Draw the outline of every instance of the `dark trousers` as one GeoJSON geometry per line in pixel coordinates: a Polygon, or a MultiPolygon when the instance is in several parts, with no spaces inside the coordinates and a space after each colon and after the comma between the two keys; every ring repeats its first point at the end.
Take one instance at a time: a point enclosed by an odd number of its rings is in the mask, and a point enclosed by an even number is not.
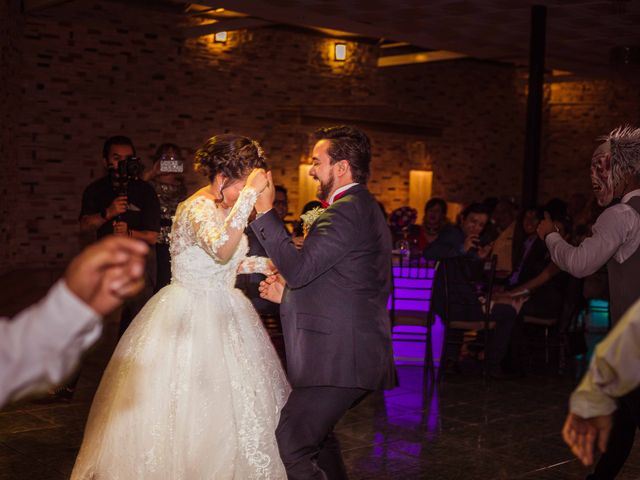
{"type": "Polygon", "coordinates": [[[640,426],[640,387],[621,398],[618,400],[618,408],[614,413],[614,424],[609,439],[606,452],[600,458],[594,470],[593,474],[586,477],[590,480],[605,480],[614,479],[623,467],[633,447],[636,431],[640,426]]]}
{"type": "Polygon", "coordinates": [[[338,441],[333,432],[334,427],[347,410],[364,398],[370,391],[362,389],[319,386],[317,387],[294,388],[282,412],[276,433],[280,455],[286,469],[288,480],[338,480],[347,479],[347,476],[338,441]]]}

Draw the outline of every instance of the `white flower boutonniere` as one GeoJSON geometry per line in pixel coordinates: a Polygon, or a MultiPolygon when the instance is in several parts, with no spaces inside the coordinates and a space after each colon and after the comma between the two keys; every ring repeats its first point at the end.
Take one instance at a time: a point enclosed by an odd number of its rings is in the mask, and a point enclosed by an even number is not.
{"type": "Polygon", "coordinates": [[[320,207],[316,207],[301,215],[301,219],[303,222],[303,232],[305,238],[309,230],[322,213],[324,213],[325,209],[320,207]]]}

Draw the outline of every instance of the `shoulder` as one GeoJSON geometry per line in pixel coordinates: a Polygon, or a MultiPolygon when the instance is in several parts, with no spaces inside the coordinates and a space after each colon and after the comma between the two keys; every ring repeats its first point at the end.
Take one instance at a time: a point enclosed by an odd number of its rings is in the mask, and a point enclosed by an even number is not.
{"type": "Polygon", "coordinates": [[[597,219],[594,225],[594,229],[609,228],[622,229],[626,228],[630,229],[635,228],[640,224],[640,213],[635,209],[629,205],[624,203],[620,203],[605,209],[597,219]]]}

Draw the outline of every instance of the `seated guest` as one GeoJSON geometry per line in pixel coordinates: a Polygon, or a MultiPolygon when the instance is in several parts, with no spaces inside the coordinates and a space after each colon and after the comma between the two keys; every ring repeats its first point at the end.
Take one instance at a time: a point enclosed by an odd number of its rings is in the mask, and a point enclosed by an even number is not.
{"type": "Polygon", "coordinates": [[[274,209],[278,215],[285,225],[290,234],[293,227],[290,222],[285,221],[285,218],[289,215],[288,206],[288,190],[284,186],[280,185],[275,185],[275,192],[274,209]]]}
{"type": "MultiPolygon", "coordinates": [[[[501,301],[508,300],[509,296],[517,295],[527,299],[519,314],[522,320],[526,316],[560,319],[570,278],[551,261],[549,252],[544,242],[537,236],[536,229],[543,215],[543,210],[533,207],[524,210],[519,219],[514,232],[513,259],[514,270],[507,279],[506,292],[493,296],[496,300],[501,301]]],[[[521,328],[524,322],[518,321],[512,337],[512,367],[522,369],[526,363],[526,346],[521,328]]]]}
{"type": "Polygon", "coordinates": [[[562,309],[564,293],[568,276],[561,273],[560,269],[551,261],[549,252],[544,242],[537,236],[536,229],[542,217],[542,212],[535,208],[525,210],[515,236],[517,240],[514,245],[513,263],[516,267],[508,279],[507,289],[513,292],[528,292],[530,296],[522,309],[521,314],[545,318],[557,317],[562,309]]]}
{"type": "Polygon", "coordinates": [[[425,244],[424,247],[432,243],[433,243],[443,229],[448,225],[447,218],[447,203],[443,199],[434,197],[427,202],[425,206],[423,224],[425,244]]]}
{"type": "Polygon", "coordinates": [[[393,244],[395,248],[408,248],[412,254],[420,255],[426,244],[426,240],[423,232],[420,227],[416,224],[417,216],[417,212],[413,207],[406,206],[393,210],[389,217],[389,224],[392,235],[393,244]]]}
{"type": "MultiPolygon", "coordinates": [[[[477,268],[482,272],[482,261],[491,254],[491,243],[485,243],[482,233],[489,219],[488,208],[480,203],[473,203],[462,212],[460,225],[445,228],[436,240],[424,250],[424,257],[428,260],[440,260],[446,262],[449,289],[448,293],[449,301],[448,312],[450,320],[475,322],[484,320],[483,306],[475,288],[473,271],[477,268]]],[[[496,322],[496,327],[491,339],[488,360],[492,376],[499,378],[507,376],[500,365],[507,353],[521,300],[506,299],[502,302],[494,302],[490,314],[490,320],[496,322]]],[[[438,268],[434,285],[432,307],[435,313],[442,317],[445,315],[444,277],[442,268],[438,268]]],[[[456,364],[459,354],[459,348],[455,350],[449,348],[447,352],[446,362],[456,364]]],[[[462,332],[449,332],[450,340],[462,340],[462,332]]]]}

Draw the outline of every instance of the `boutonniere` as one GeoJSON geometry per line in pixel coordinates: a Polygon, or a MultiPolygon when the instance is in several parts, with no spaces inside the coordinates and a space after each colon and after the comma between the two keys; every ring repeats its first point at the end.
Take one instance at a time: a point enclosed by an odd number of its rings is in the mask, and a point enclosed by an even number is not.
{"type": "Polygon", "coordinates": [[[316,207],[301,215],[301,219],[303,222],[303,234],[306,238],[309,230],[322,213],[324,213],[325,209],[320,207],[316,207]]]}

